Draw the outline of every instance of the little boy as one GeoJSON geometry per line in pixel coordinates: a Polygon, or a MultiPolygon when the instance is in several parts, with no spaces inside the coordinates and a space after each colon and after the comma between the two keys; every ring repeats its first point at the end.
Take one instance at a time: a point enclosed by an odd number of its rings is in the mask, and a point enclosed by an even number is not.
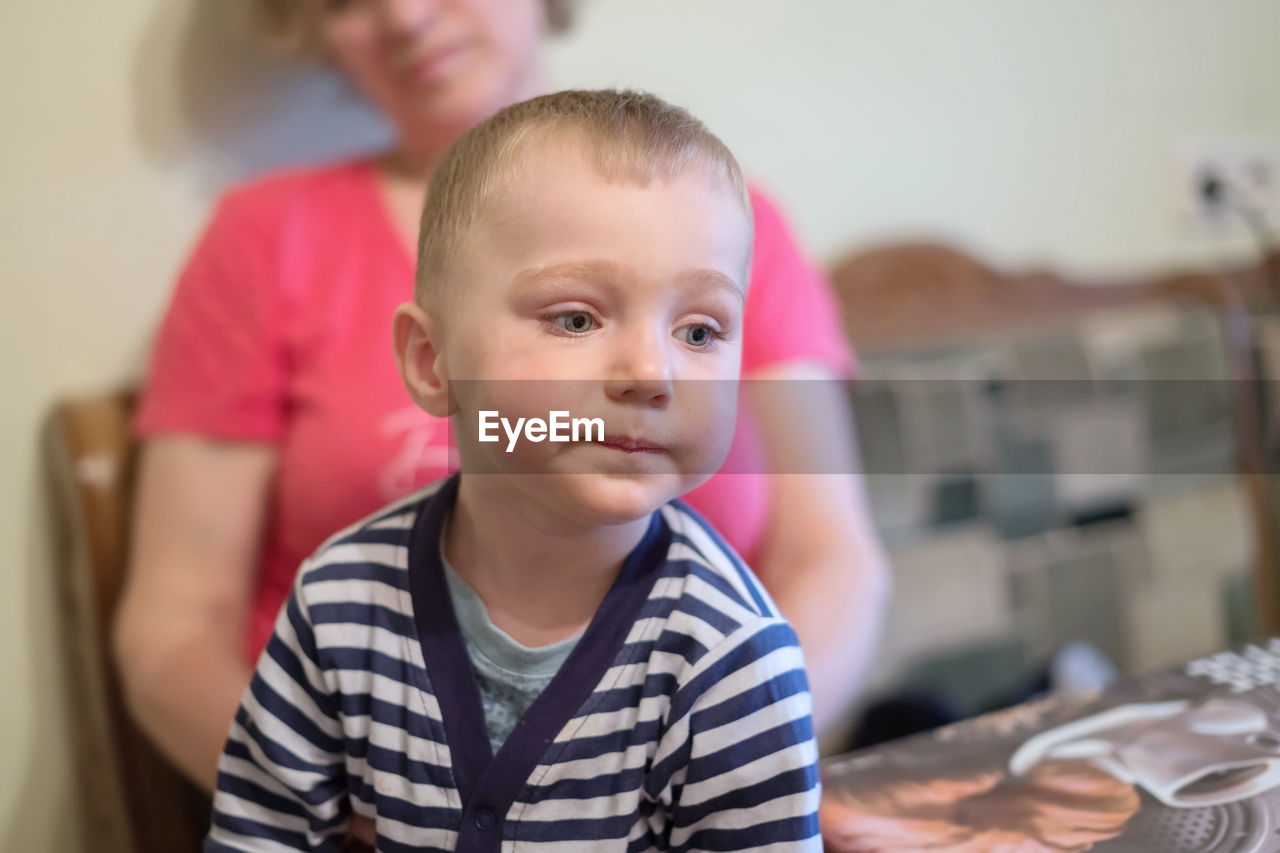
{"type": "Polygon", "coordinates": [[[414,401],[431,415],[453,418],[461,473],[410,496],[330,539],[304,564],[242,703],[221,760],[208,850],[341,850],[353,820],[374,821],[378,850],[548,851],[817,850],[819,786],[806,680],[795,636],[757,581],[719,537],[678,498],[721,465],[733,432],[744,298],[753,239],[750,208],[739,167],[723,144],[687,113],[645,94],[602,91],[559,93],[512,106],[459,139],[434,174],[423,216],[415,300],[395,313],[394,344],[404,383],[414,401]]]}

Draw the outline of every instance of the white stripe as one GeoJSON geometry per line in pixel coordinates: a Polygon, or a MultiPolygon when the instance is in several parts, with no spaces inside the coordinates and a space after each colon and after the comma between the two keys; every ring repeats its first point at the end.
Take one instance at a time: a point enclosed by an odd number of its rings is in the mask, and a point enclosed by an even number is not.
{"type": "Polygon", "coordinates": [[[415,687],[385,676],[373,674],[367,670],[337,669],[330,671],[332,677],[336,678],[338,689],[342,694],[349,696],[367,693],[376,699],[398,707],[406,707],[436,722],[442,722],[442,717],[438,701],[434,695],[424,693],[415,687]]]}
{"type": "Polygon", "coordinates": [[[376,542],[363,543],[359,542],[346,542],[336,544],[321,552],[309,567],[310,571],[332,566],[371,564],[393,569],[404,570],[407,566],[408,544],[391,544],[376,542]]]}
{"type": "MultiPolygon", "coordinates": [[[[770,679],[788,671],[802,667],[803,662],[799,649],[794,646],[773,648],[750,664],[742,667],[710,685],[698,700],[697,704],[703,708],[709,708],[747,692],[770,679]]],[[[715,655],[718,660],[724,657],[717,648],[715,655]]]]}
{"type": "Polygon", "coordinates": [[[653,743],[648,741],[631,744],[626,750],[614,751],[590,758],[560,761],[552,765],[540,763],[528,779],[540,787],[544,787],[563,778],[576,779],[590,778],[602,775],[602,768],[612,768],[618,774],[644,766],[652,751],[653,743]]]}
{"type": "Polygon", "coordinates": [[[255,851],[253,853],[298,853],[295,848],[257,837],[244,836],[236,833],[232,833],[214,825],[209,834],[209,838],[235,850],[255,851]]]}
{"type": "Polygon", "coordinates": [[[379,834],[399,843],[412,847],[435,847],[445,850],[454,850],[457,845],[458,833],[453,830],[434,827],[421,827],[399,821],[380,815],[375,823],[379,834]]]}
{"type": "MultiPolygon", "coordinates": [[[[763,823],[808,815],[818,805],[814,791],[802,791],[750,806],[718,810],[712,813],[712,825],[718,829],[745,829],[763,823]]],[[[683,842],[700,827],[701,823],[695,823],[690,826],[674,829],[672,833],[672,846],[683,842]]],[[[765,778],[753,774],[750,779],[765,778]]],[[[727,793],[722,787],[720,794],[727,793]]]]}
{"type": "MultiPolygon", "coordinates": [[[[288,788],[298,791],[314,790],[329,780],[322,773],[283,767],[268,759],[259,744],[245,732],[239,723],[233,723],[229,739],[241,744],[249,753],[257,767],[256,772],[272,776],[288,788]]],[[[323,820],[331,818],[335,815],[343,792],[338,792],[334,797],[318,806],[307,806],[308,811],[323,820]]],[[[279,730],[286,727],[264,712],[259,711],[255,721],[263,730],[269,727],[279,730]],[[264,725],[264,721],[275,721],[264,725]]],[[[272,744],[297,757],[302,757],[283,740],[275,737],[272,744]]],[[[338,760],[341,756],[333,756],[333,760],[338,760]]],[[[260,781],[253,777],[250,781],[260,781]]]]}
{"type": "MultiPolygon", "coordinates": [[[[273,690],[300,711],[322,732],[331,738],[342,738],[342,730],[339,721],[331,717],[314,702],[311,695],[303,688],[269,656],[263,655],[258,663],[258,676],[273,690]]],[[[323,694],[327,692],[323,687],[318,691],[323,694]]],[[[309,668],[304,665],[304,670],[309,668]]]]}
{"type": "Polygon", "coordinates": [[[353,579],[313,581],[306,585],[304,592],[308,606],[312,607],[322,604],[345,604],[349,603],[370,604],[380,606],[390,611],[406,617],[412,617],[411,603],[402,588],[383,583],[373,579],[353,579]]]}

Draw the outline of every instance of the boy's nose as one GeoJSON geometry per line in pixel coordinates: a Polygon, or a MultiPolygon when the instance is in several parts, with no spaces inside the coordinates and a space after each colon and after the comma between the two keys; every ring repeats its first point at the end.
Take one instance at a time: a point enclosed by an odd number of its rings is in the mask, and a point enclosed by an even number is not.
{"type": "Polygon", "coordinates": [[[620,340],[613,359],[614,363],[606,381],[606,394],[618,401],[658,407],[664,406],[669,402],[673,388],[673,380],[669,341],[657,334],[634,335],[624,340],[620,340]]]}
{"type": "Polygon", "coordinates": [[[439,0],[377,0],[376,4],[380,21],[385,30],[395,35],[413,35],[429,27],[438,16],[440,9],[439,0]]]}

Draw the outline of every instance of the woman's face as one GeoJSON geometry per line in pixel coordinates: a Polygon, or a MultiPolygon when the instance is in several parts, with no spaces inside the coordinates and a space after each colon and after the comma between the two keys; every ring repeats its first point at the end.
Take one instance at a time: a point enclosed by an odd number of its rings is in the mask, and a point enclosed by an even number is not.
{"type": "Polygon", "coordinates": [[[323,49],[374,104],[399,126],[407,145],[431,149],[445,147],[462,133],[505,106],[541,92],[541,44],[546,28],[544,0],[306,0],[314,31],[323,49]]]}

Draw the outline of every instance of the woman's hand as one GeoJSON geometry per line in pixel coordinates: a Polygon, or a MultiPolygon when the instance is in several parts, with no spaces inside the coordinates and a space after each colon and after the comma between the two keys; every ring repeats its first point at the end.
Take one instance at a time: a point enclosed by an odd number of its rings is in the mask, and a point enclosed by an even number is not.
{"type": "Polygon", "coordinates": [[[371,853],[376,850],[377,837],[375,822],[368,818],[357,815],[352,816],[348,831],[348,840],[343,853],[371,853]]]}
{"type": "Polygon", "coordinates": [[[945,851],[949,853],[1078,853],[1119,834],[1140,805],[1135,789],[1085,762],[1053,762],[1040,765],[1024,779],[1005,780],[1002,771],[990,771],[959,779],[902,780],[858,791],[826,789],[819,814],[826,848],[834,853],[876,853],[892,851],[945,851]]]}

